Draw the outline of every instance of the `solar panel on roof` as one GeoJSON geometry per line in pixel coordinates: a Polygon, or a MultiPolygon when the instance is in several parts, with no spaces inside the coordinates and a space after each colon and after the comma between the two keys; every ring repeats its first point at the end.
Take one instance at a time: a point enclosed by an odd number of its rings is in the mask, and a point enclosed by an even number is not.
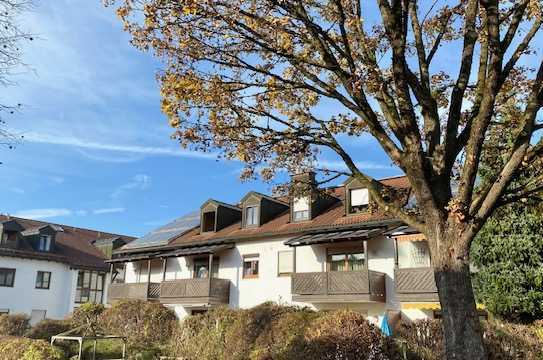
{"type": "Polygon", "coordinates": [[[181,235],[187,231],[199,225],[200,221],[200,211],[195,211],[178,218],[165,225],[154,230],[140,238],[133,241],[123,247],[125,249],[163,245],[168,243],[173,238],[181,235]]]}

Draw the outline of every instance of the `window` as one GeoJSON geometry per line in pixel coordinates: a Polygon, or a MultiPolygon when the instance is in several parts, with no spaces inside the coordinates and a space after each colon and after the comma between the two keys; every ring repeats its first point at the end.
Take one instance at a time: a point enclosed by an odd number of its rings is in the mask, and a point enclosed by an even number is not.
{"type": "Polygon", "coordinates": [[[103,290],[104,282],[104,274],[99,272],[91,271],[79,271],[78,276],[76,293],[75,302],[78,303],[92,302],[93,303],[102,303],[103,290]]]}
{"type": "Polygon", "coordinates": [[[258,278],[259,270],[259,257],[258,253],[253,255],[245,255],[243,259],[243,278],[258,278]]]}
{"type": "Polygon", "coordinates": [[[35,287],[38,289],[49,289],[50,287],[51,272],[39,271],[38,270],[37,274],[35,287]]]}
{"type": "MultiPolygon", "coordinates": [[[[198,258],[194,260],[194,265],[193,278],[207,278],[209,273],[209,258],[198,258]]],[[[213,257],[212,272],[212,278],[218,278],[219,262],[219,257],[213,257]]]]}
{"type": "Polygon", "coordinates": [[[357,249],[350,251],[344,251],[328,254],[329,271],[356,271],[363,270],[365,266],[365,255],[363,250],[357,249]]]}
{"type": "Polygon", "coordinates": [[[39,245],[38,250],[41,251],[50,251],[51,241],[51,235],[40,235],[39,241],[39,245]]]}
{"type": "Polygon", "coordinates": [[[353,189],[349,190],[350,205],[349,209],[349,213],[357,213],[362,212],[367,210],[369,203],[369,194],[368,189],[364,188],[359,189],[353,189]]]}
{"type": "Polygon", "coordinates": [[[0,316],[5,315],[9,315],[9,309],[1,309],[0,307],[0,316]]]}
{"type": "Polygon", "coordinates": [[[250,207],[246,207],[245,214],[245,218],[246,226],[257,226],[258,224],[258,207],[256,206],[252,206],[250,207]]]}
{"type": "Polygon", "coordinates": [[[297,222],[300,221],[309,220],[309,216],[310,204],[309,197],[299,197],[294,199],[293,206],[293,221],[297,222]]]}
{"type": "Polygon", "coordinates": [[[15,269],[1,268],[0,268],[0,286],[5,287],[14,287],[15,269]]]}
{"type": "Polygon", "coordinates": [[[213,211],[211,212],[207,212],[203,213],[203,221],[202,219],[203,226],[202,231],[205,232],[210,232],[215,231],[215,212],[213,211]]]}
{"type": "Polygon", "coordinates": [[[420,241],[418,242],[412,242],[411,255],[412,263],[414,267],[430,267],[430,257],[428,253],[428,246],[426,242],[420,241]]]}
{"type": "Polygon", "coordinates": [[[291,251],[279,251],[278,254],[278,275],[281,276],[287,276],[291,274],[293,270],[293,252],[291,251]]]}

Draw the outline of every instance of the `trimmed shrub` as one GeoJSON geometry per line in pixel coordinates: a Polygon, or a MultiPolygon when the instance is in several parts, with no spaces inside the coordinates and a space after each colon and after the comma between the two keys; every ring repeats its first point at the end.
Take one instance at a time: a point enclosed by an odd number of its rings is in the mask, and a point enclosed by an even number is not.
{"type": "Polygon", "coordinates": [[[59,320],[45,319],[40,321],[27,332],[26,336],[32,339],[40,339],[50,341],[51,337],[67,331],[73,328],[72,322],[68,320],[59,320]]]}
{"type": "Polygon", "coordinates": [[[161,347],[168,342],[178,324],[178,321],[173,311],[158,303],[139,300],[130,300],[126,301],[120,301],[115,303],[101,314],[100,321],[103,330],[109,334],[122,335],[127,337],[127,344],[130,352],[137,352],[141,353],[145,352],[158,353],[161,347]]]}
{"type": "Polygon", "coordinates": [[[87,335],[94,335],[98,333],[102,330],[101,325],[101,316],[105,309],[104,305],[100,304],[88,303],[84,303],[74,310],[71,317],[71,322],[74,328],[82,327],[82,334],[87,335]]]}
{"type": "Polygon", "coordinates": [[[46,341],[29,339],[20,337],[0,337],[0,352],[2,360],[60,360],[64,359],[63,353],[59,350],[51,346],[46,341]]]}
{"type": "Polygon", "coordinates": [[[29,316],[22,314],[16,314],[12,315],[4,314],[0,316],[0,336],[22,336],[26,333],[29,328],[29,316]]]}
{"type": "Polygon", "coordinates": [[[363,360],[368,359],[399,359],[400,355],[392,339],[383,336],[380,330],[366,320],[363,315],[357,312],[346,310],[340,310],[327,313],[315,321],[308,330],[305,338],[306,344],[301,358],[308,359],[358,359],[363,360]]]}
{"type": "Polygon", "coordinates": [[[310,310],[267,303],[248,310],[231,310],[224,308],[213,310],[205,314],[189,317],[183,322],[173,338],[169,355],[189,360],[202,358],[217,360],[243,360],[354,359],[396,359],[400,358],[393,340],[383,337],[378,329],[368,323],[360,314],[350,311],[316,312],[310,310]]]}

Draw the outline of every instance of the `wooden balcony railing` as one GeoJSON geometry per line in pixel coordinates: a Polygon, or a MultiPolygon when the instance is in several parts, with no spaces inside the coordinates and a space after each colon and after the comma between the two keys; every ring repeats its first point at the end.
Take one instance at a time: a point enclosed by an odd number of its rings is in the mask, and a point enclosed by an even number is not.
{"type": "Polygon", "coordinates": [[[386,298],[385,293],[385,275],[379,272],[364,270],[365,271],[325,272],[299,273],[292,274],[292,292],[294,301],[317,302],[333,302],[337,301],[342,302],[375,301],[384,302],[386,298]]]}
{"type": "Polygon", "coordinates": [[[423,268],[400,268],[395,270],[395,287],[398,300],[403,301],[439,301],[434,275],[433,269],[428,267],[423,268]]]}
{"type": "Polygon", "coordinates": [[[170,301],[189,304],[202,302],[211,303],[228,303],[229,297],[229,293],[230,281],[225,279],[212,278],[211,281],[205,278],[203,279],[183,279],[167,281],[162,282],[160,290],[160,298],[162,302],[166,302],[170,301]]]}
{"type": "Polygon", "coordinates": [[[160,283],[139,283],[117,284],[111,284],[109,289],[108,296],[109,302],[120,299],[134,299],[151,300],[155,299],[165,303],[186,304],[204,303],[209,304],[221,304],[228,303],[230,282],[229,280],[213,278],[211,280],[207,279],[183,279],[167,281],[160,283]]]}
{"type": "Polygon", "coordinates": [[[130,283],[126,284],[111,284],[108,291],[108,297],[109,301],[123,299],[135,299],[146,300],[151,299],[158,298],[160,285],[159,283],[130,283]]]}

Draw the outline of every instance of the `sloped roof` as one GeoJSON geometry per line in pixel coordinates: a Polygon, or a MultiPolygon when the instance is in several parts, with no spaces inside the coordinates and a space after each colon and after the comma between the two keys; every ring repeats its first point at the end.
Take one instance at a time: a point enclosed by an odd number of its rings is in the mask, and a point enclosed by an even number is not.
{"type": "Polygon", "coordinates": [[[57,231],[55,238],[55,247],[52,252],[42,252],[36,251],[25,241],[21,241],[20,247],[16,249],[0,247],[0,256],[7,256],[27,258],[54,261],[65,263],[75,268],[107,270],[107,265],[104,261],[105,257],[101,250],[100,250],[91,243],[96,240],[115,237],[119,237],[128,242],[133,241],[133,237],[80,228],[56,224],[10,216],[0,215],[0,222],[10,220],[14,220],[22,226],[25,230],[37,229],[49,226],[55,229],[61,228],[63,231],[57,231]]]}
{"type": "Polygon", "coordinates": [[[123,250],[142,248],[164,245],[174,238],[183,234],[200,224],[200,211],[194,211],[178,218],[167,224],[161,227],[160,227],[122,247],[123,250]]]}
{"type": "MultiPolygon", "coordinates": [[[[376,226],[381,227],[395,224],[399,226],[401,222],[394,218],[389,214],[379,210],[349,215],[345,215],[345,186],[340,186],[327,189],[328,194],[337,199],[329,208],[325,209],[312,220],[300,222],[290,222],[290,214],[288,210],[280,214],[273,219],[258,227],[243,228],[240,220],[216,232],[208,232],[200,233],[200,226],[195,226],[191,229],[171,239],[168,243],[160,246],[165,249],[177,248],[191,246],[203,246],[210,243],[235,241],[263,237],[283,236],[301,233],[312,233],[320,231],[330,231],[334,229],[344,229],[376,226]]],[[[393,177],[379,180],[385,185],[397,188],[409,189],[410,185],[406,177],[393,177]]],[[[116,252],[118,253],[127,250],[126,246],[116,252]]]]}

